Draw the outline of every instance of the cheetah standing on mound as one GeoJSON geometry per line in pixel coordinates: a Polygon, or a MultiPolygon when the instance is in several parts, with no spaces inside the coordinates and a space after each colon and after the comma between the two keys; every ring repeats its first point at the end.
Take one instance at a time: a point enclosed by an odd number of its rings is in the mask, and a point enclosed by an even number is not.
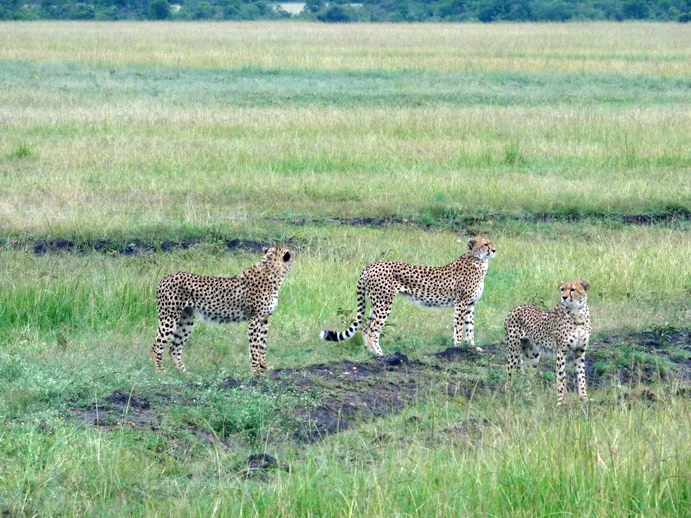
{"type": "Polygon", "coordinates": [[[292,252],[284,247],[264,248],[265,255],[260,262],[231,278],[202,276],[184,272],[167,275],[159,283],[157,291],[157,305],[159,321],[157,337],[151,351],[152,360],[158,372],[163,372],[162,357],[165,346],[170,340],[170,355],[175,366],[184,373],[186,369],[182,361],[182,350],[194,323],[195,315],[208,322],[220,324],[247,320],[252,371],[255,375],[270,368],[266,363],[266,343],[268,318],[278,306],[278,293],[285,276],[292,266],[292,252]]]}
{"type": "Polygon", "coordinates": [[[463,335],[466,342],[474,346],[474,305],[483,293],[484,278],[488,268],[488,259],[495,257],[496,250],[491,240],[486,238],[475,238],[468,241],[469,250],[455,261],[443,267],[420,266],[390,261],[372,263],[363,270],[357,284],[357,297],[358,305],[356,319],[345,332],[322,331],[320,337],[327,341],[341,341],[351,338],[363,323],[367,297],[371,304],[371,315],[363,329],[364,345],[374,354],[379,356],[383,355],[379,342],[380,332],[392,307],[395,296],[399,293],[408,299],[423,307],[437,308],[454,307],[454,346],[461,346],[461,321],[463,325],[463,335]]]}
{"type": "Polygon", "coordinates": [[[558,397],[557,405],[564,404],[565,386],[565,356],[569,349],[574,353],[577,376],[578,392],[581,399],[587,401],[585,370],[585,353],[592,329],[587,300],[588,281],[573,280],[560,284],[561,303],[550,311],[533,306],[524,305],[516,308],[507,317],[504,325],[509,349],[508,358],[508,377],[511,377],[516,366],[520,366],[521,373],[524,373],[524,360],[528,360],[533,368],[537,369],[541,352],[556,354],[556,381],[558,397]]]}

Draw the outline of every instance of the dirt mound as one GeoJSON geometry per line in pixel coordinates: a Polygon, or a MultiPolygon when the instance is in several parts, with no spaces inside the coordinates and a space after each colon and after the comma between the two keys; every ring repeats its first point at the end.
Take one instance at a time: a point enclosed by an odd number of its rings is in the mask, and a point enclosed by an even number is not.
{"type": "Polygon", "coordinates": [[[273,457],[267,454],[263,453],[249,456],[246,462],[246,468],[241,472],[246,479],[265,480],[271,471],[282,470],[286,472],[290,472],[290,466],[281,464],[273,457]]]}
{"type": "MultiPolygon", "coordinates": [[[[92,240],[79,241],[71,239],[42,239],[31,241],[10,241],[8,245],[18,249],[31,249],[35,255],[62,253],[83,253],[94,252],[127,256],[133,256],[148,253],[169,253],[176,250],[186,250],[205,242],[212,242],[211,240],[198,238],[173,241],[144,240],[140,239],[123,241],[105,240],[92,240]]],[[[261,253],[264,247],[271,247],[272,243],[240,239],[231,239],[222,242],[226,249],[233,251],[238,250],[261,253]]],[[[286,246],[296,246],[295,241],[286,242],[286,246]]]]}
{"type": "MultiPolygon", "coordinates": [[[[429,391],[441,391],[450,397],[474,398],[479,394],[499,389],[502,385],[506,351],[502,344],[487,344],[481,354],[469,349],[452,347],[420,359],[412,359],[400,352],[364,361],[343,361],[271,371],[258,378],[230,378],[207,382],[223,390],[240,391],[257,390],[270,395],[279,395],[291,391],[314,394],[313,404],[277,410],[289,425],[289,435],[299,442],[313,442],[329,435],[353,428],[360,421],[380,418],[399,411],[416,399],[424,400],[429,391]],[[490,368],[493,375],[481,379],[477,378],[478,367],[490,368]]],[[[691,380],[691,336],[688,328],[659,330],[613,336],[592,343],[587,363],[588,385],[594,390],[607,383],[638,385],[657,380],[676,379],[685,383],[691,380]]],[[[73,412],[85,423],[93,426],[110,427],[123,424],[158,428],[168,407],[197,405],[201,400],[164,394],[152,395],[134,394],[125,390],[117,390],[106,397],[83,408],[72,408],[73,412]]],[[[625,402],[636,400],[654,401],[647,392],[637,392],[625,402]]],[[[542,361],[540,368],[543,373],[554,373],[554,361],[542,361]]],[[[569,369],[570,390],[574,390],[574,373],[569,369]]],[[[208,435],[208,431],[200,429],[190,431],[199,436],[208,435]]],[[[451,430],[450,434],[464,435],[467,431],[451,430]]],[[[682,386],[679,393],[688,394],[688,387],[682,386]]]]}
{"type": "Polygon", "coordinates": [[[380,418],[390,413],[399,411],[416,396],[418,389],[417,378],[431,367],[420,361],[411,360],[404,354],[398,352],[392,355],[376,358],[366,362],[357,362],[345,361],[310,366],[305,369],[289,369],[276,371],[272,375],[279,384],[296,386],[303,390],[309,390],[321,393],[318,404],[312,409],[298,409],[296,414],[297,424],[294,436],[301,441],[313,441],[334,433],[352,428],[356,422],[363,419],[380,418]]]}

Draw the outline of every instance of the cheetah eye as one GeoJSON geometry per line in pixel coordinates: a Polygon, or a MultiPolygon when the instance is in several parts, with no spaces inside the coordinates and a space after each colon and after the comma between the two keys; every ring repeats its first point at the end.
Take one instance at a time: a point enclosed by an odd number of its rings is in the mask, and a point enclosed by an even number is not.
{"type": "Polygon", "coordinates": [[[291,256],[290,252],[286,252],[283,257],[283,261],[286,262],[288,262],[290,260],[291,256]]]}
{"type": "Polygon", "coordinates": [[[572,288],[571,287],[570,292],[574,292],[575,290],[576,289],[572,288]]]}

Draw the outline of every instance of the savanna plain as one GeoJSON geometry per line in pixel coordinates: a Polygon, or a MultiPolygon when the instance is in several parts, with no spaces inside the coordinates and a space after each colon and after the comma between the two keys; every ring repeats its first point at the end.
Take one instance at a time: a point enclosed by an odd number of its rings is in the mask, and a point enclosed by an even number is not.
{"type": "Polygon", "coordinates": [[[13,516],[690,516],[691,479],[689,216],[691,149],[691,30],[688,25],[651,23],[380,25],[331,26],[302,23],[35,23],[0,23],[0,515],[13,516]],[[148,354],[156,329],[155,287],[162,276],[179,270],[230,277],[259,260],[262,245],[285,244],[296,254],[269,326],[268,360],[275,370],[257,379],[250,377],[245,324],[195,327],[184,353],[190,374],[155,373],[148,354]],[[383,259],[433,265],[447,264],[464,252],[469,236],[491,236],[497,247],[476,312],[476,339],[484,353],[452,348],[452,310],[424,310],[398,299],[382,335],[385,358],[372,359],[359,338],[337,344],[319,341],[320,329],[344,329],[354,316],[356,277],[367,263],[383,259]],[[570,379],[568,404],[555,408],[554,362],[546,359],[538,374],[505,386],[504,316],[519,303],[554,307],[560,280],[587,279],[594,331],[587,361],[591,403],[578,402],[570,379]]]}

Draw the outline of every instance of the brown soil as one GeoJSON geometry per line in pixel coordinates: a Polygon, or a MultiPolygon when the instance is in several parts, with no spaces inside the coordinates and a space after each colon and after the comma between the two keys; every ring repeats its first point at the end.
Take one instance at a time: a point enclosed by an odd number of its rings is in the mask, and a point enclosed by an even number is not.
{"type": "MultiPolygon", "coordinates": [[[[29,248],[37,255],[64,252],[94,252],[109,253],[129,256],[155,252],[162,253],[168,253],[175,250],[185,250],[204,242],[204,239],[187,239],[175,241],[134,240],[127,242],[121,242],[106,240],[99,240],[92,242],[79,242],[67,239],[58,239],[50,240],[42,239],[26,243],[18,242],[13,245],[18,248],[29,248]]],[[[232,239],[224,243],[228,250],[243,250],[255,252],[261,252],[263,247],[273,246],[269,243],[238,239],[232,239]]]]}
{"type": "MultiPolygon", "coordinates": [[[[257,388],[268,393],[283,393],[287,388],[316,395],[316,404],[307,408],[287,408],[286,422],[292,423],[294,439],[301,442],[316,441],[328,435],[353,428],[360,421],[380,418],[398,412],[414,400],[422,400],[430,389],[445,390],[448,396],[472,398],[483,392],[501,390],[503,378],[480,380],[466,374],[476,366],[492,367],[499,373],[505,364],[505,347],[501,344],[489,344],[481,354],[462,348],[449,348],[419,360],[411,359],[401,352],[360,362],[343,361],[272,371],[258,379],[224,379],[221,386],[229,390],[241,390],[245,387],[257,388]]],[[[618,365],[614,370],[601,375],[594,369],[592,360],[588,364],[588,382],[591,392],[608,383],[629,384],[634,387],[656,380],[681,382],[678,393],[689,394],[688,384],[691,380],[691,331],[686,328],[664,332],[645,332],[611,337],[591,343],[592,357],[597,357],[598,351],[609,352],[627,345],[634,345],[636,350],[663,360],[672,367],[664,371],[648,364],[618,365]]],[[[124,390],[117,390],[98,403],[72,410],[86,424],[107,428],[125,424],[157,428],[167,407],[195,404],[194,400],[165,395],[150,399],[140,394],[134,395],[124,390]]],[[[541,363],[543,372],[554,372],[553,360],[541,363]]],[[[644,390],[634,399],[654,400],[644,390]]],[[[465,430],[449,430],[449,434],[472,433],[465,430]]],[[[574,374],[570,373],[570,390],[574,389],[574,374]]],[[[198,436],[208,435],[207,431],[199,429],[198,436]]]]}

